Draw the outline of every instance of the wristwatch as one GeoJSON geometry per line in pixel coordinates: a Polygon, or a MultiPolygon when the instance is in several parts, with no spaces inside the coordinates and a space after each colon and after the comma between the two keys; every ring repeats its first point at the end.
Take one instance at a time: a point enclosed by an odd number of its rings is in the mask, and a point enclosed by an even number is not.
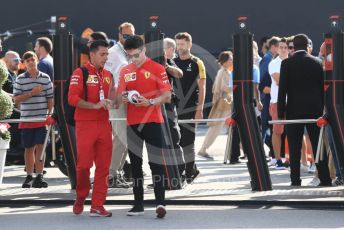
{"type": "Polygon", "coordinates": [[[154,105],[156,101],[154,100],[156,99],[149,99],[149,103],[150,105],[154,105]]]}

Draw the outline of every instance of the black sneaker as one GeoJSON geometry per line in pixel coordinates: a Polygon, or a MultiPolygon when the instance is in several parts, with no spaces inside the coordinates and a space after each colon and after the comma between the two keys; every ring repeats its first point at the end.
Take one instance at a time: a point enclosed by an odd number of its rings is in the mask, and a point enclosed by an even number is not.
{"type": "Polygon", "coordinates": [[[195,169],[193,175],[192,176],[188,178],[187,176],[186,179],[187,184],[192,184],[193,182],[200,173],[201,172],[197,169],[195,169]]]}
{"type": "Polygon", "coordinates": [[[277,160],[275,167],[275,169],[280,170],[286,169],[285,165],[283,164],[282,160],[277,160]]]}
{"type": "Polygon", "coordinates": [[[296,186],[297,187],[301,186],[302,179],[301,181],[301,179],[299,180],[295,180],[291,182],[291,186],[296,186]]]}
{"type": "Polygon", "coordinates": [[[152,184],[148,184],[147,187],[147,189],[154,189],[154,185],[152,184]]]}
{"type": "Polygon", "coordinates": [[[332,187],[332,182],[331,181],[329,182],[319,182],[321,183],[317,186],[322,187],[332,187]]]}
{"type": "Polygon", "coordinates": [[[48,183],[43,179],[43,175],[42,174],[38,174],[34,180],[32,184],[32,187],[37,188],[46,188],[48,187],[48,183]]]}
{"type": "Polygon", "coordinates": [[[241,161],[237,160],[232,160],[234,161],[230,161],[230,163],[228,163],[233,165],[235,164],[238,164],[243,163],[241,161]]]}
{"type": "Polygon", "coordinates": [[[33,179],[32,175],[27,175],[27,176],[23,184],[22,183],[22,188],[31,188],[32,186],[33,179]]]}
{"type": "Polygon", "coordinates": [[[332,186],[340,186],[344,185],[344,183],[343,179],[337,177],[332,183],[332,186]]]}
{"type": "Polygon", "coordinates": [[[129,216],[139,216],[144,215],[144,209],[142,205],[134,205],[136,206],[132,206],[134,207],[128,211],[127,214],[129,216]]]}

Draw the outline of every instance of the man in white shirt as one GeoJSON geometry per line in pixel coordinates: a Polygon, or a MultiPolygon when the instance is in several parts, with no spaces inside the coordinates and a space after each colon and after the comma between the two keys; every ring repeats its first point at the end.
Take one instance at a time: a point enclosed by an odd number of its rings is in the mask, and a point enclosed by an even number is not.
{"type": "MultiPolygon", "coordinates": [[[[280,76],[280,72],[281,64],[284,59],[288,58],[288,51],[287,40],[284,38],[282,38],[279,43],[278,50],[278,56],[273,60],[269,64],[268,68],[270,76],[272,81],[270,94],[271,96],[270,105],[269,109],[272,120],[278,120],[277,107],[278,92],[278,88],[280,76]]],[[[272,143],[275,155],[276,161],[277,159],[276,165],[276,169],[286,169],[281,159],[281,136],[283,132],[284,126],[279,124],[274,124],[273,127],[272,143]]]]}
{"type": "MultiPolygon", "coordinates": [[[[113,143],[112,159],[110,167],[109,182],[109,187],[114,187],[129,188],[130,186],[121,176],[121,172],[123,168],[127,154],[127,142],[126,121],[125,120],[121,121],[112,121],[113,143]]],[[[108,60],[107,61],[104,68],[112,73],[113,77],[113,82],[117,90],[119,79],[119,74],[122,67],[128,65],[128,61],[127,54],[123,47],[123,45],[127,38],[135,34],[135,29],[132,23],[124,22],[119,27],[119,38],[117,43],[112,47],[109,50],[108,60]]],[[[110,118],[126,118],[126,111],[124,106],[121,104],[114,109],[110,110],[110,118]]]]}

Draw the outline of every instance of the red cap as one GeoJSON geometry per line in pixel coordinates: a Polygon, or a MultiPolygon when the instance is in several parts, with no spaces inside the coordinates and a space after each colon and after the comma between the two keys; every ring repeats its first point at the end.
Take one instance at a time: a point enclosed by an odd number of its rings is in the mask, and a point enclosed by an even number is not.
{"type": "Polygon", "coordinates": [[[152,20],[158,20],[159,16],[150,16],[149,19],[152,20]]]}
{"type": "Polygon", "coordinates": [[[242,16],[238,17],[239,22],[240,21],[244,21],[247,20],[247,17],[245,16],[242,16]]]}
{"type": "Polygon", "coordinates": [[[333,15],[329,17],[331,18],[329,19],[333,20],[337,20],[341,17],[337,15],[333,15]]]}
{"type": "Polygon", "coordinates": [[[60,20],[64,21],[68,19],[67,18],[66,16],[61,16],[57,19],[60,20]]]}

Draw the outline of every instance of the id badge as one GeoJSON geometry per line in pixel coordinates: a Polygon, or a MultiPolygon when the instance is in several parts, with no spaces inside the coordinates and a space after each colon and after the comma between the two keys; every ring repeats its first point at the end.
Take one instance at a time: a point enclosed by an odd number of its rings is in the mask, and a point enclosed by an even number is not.
{"type": "Polygon", "coordinates": [[[104,92],[102,89],[99,91],[100,101],[101,101],[105,99],[104,92]]]}

